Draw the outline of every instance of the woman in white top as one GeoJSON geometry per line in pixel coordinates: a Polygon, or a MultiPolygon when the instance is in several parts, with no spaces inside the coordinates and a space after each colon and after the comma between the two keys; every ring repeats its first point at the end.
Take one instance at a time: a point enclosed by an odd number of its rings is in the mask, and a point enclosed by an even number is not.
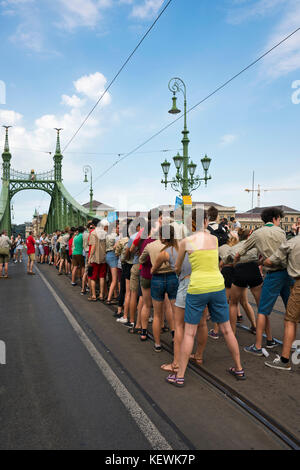
{"type": "Polygon", "coordinates": [[[22,238],[20,234],[17,236],[16,243],[16,253],[15,262],[16,264],[19,260],[20,264],[22,261],[22,253],[24,245],[23,239],[22,238]]]}

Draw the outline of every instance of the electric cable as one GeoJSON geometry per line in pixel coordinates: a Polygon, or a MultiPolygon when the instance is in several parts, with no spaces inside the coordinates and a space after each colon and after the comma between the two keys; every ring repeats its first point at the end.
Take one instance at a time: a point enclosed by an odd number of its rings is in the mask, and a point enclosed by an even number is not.
{"type": "Polygon", "coordinates": [[[123,64],[117,73],[106,88],[96,103],[88,114],[83,121],[77,130],[71,138],[63,149],[63,154],[75,138],[89,118],[102,99],[109,90],[118,77],[129,62],[135,53],[149,34],[156,24],[160,18],[169,6],[173,0],[169,0],[167,3],[158,15],[155,20],[148,29],[147,31],[134,49],[123,64]]]}
{"type": "MultiPolygon", "coordinates": [[[[212,92],[196,104],[187,110],[187,114],[191,112],[225,87],[245,72],[251,68],[286,41],[298,32],[300,31],[300,27],[299,27],[259,57],[228,80],[218,87],[212,92]]],[[[126,154],[116,162],[115,162],[108,168],[94,179],[94,182],[107,174],[112,168],[125,159],[135,153],[141,148],[151,141],[166,130],[172,126],[178,121],[184,117],[183,114],[176,119],[161,129],[141,144],[131,151],[126,154]]]]}

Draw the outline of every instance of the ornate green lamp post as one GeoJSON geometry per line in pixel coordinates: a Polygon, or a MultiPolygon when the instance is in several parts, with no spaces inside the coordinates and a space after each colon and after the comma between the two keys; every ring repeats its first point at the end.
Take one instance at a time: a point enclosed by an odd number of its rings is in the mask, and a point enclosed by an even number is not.
{"type": "Polygon", "coordinates": [[[93,211],[93,194],[92,175],[92,168],[90,165],[86,165],[83,167],[84,175],[84,182],[88,184],[88,180],[87,176],[89,172],[90,174],[90,203],[89,210],[91,214],[93,211]]]}
{"type": "Polygon", "coordinates": [[[177,99],[176,94],[182,92],[184,96],[184,130],[182,131],[183,137],[182,141],[183,147],[183,157],[178,153],[173,159],[177,172],[174,178],[168,181],[168,175],[171,164],[166,160],[161,164],[165,179],[161,181],[167,190],[168,184],[171,184],[172,189],[180,193],[181,196],[190,196],[191,193],[200,187],[202,181],[205,181],[205,185],[207,186],[207,181],[211,179],[211,176],[207,176],[211,161],[211,159],[206,156],[201,160],[205,176],[202,178],[195,176],[197,165],[190,160],[188,152],[189,139],[188,136],[189,132],[187,128],[187,109],[186,86],[182,79],[176,77],[171,79],[168,85],[169,89],[173,94],[172,100],[173,104],[169,114],[177,114],[181,112],[177,107],[177,99]]]}

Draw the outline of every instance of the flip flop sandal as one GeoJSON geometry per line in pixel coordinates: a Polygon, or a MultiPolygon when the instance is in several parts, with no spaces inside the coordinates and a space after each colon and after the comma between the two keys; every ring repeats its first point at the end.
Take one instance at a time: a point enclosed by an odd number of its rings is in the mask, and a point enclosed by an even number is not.
{"type": "Polygon", "coordinates": [[[97,302],[97,298],[90,297],[89,296],[88,301],[93,302],[97,302]]]}
{"type": "Polygon", "coordinates": [[[164,364],[160,367],[161,369],[162,370],[166,372],[171,372],[176,373],[176,371],[180,368],[177,366],[172,365],[174,364],[164,364]]]}
{"type": "Polygon", "coordinates": [[[194,355],[191,355],[189,360],[191,360],[189,361],[199,366],[202,366],[203,364],[203,359],[198,358],[194,355]]]}
{"type": "Polygon", "coordinates": [[[245,373],[243,369],[239,371],[235,371],[237,370],[233,367],[229,369],[228,372],[232,375],[238,380],[246,380],[245,373]]]}

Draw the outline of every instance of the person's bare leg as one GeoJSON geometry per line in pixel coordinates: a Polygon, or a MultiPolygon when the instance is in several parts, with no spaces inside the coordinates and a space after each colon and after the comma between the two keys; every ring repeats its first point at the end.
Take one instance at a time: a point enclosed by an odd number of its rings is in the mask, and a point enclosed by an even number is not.
{"type": "Polygon", "coordinates": [[[149,317],[150,317],[152,303],[151,294],[151,290],[150,288],[146,289],[142,287],[143,303],[143,307],[141,313],[141,319],[142,329],[147,330],[148,326],[149,317]]]}
{"type": "Polygon", "coordinates": [[[259,306],[260,298],[263,284],[260,284],[262,285],[252,288],[251,287],[251,292],[254,297],[257,307],[258,308],[259,306]]]}
{"type": "Polygon", "coordinates": [[[143,307],[143,298],[144,297],[140,296],[137,309],[137,318],[135,326],[135,328],[140,328],[141,330],[142,326],[141,318],[141,314],[143,307]]]}
{"type": "Polygon", "coordinates": [[[118,275],[117,268],[110,268],[111,273],[111,277],[112,279],[110,287],[107,301],[111,301],[115,290],[117,285],[118,279],[118,275]]]}
{"type": "Polygon", "coordinates": [[[6,263],[5,262],[4,267],[5,276],[8,276],[8,263],[6,263]]]}
{"type": "Polygon", "coordinates": [[[184,335],[184,321],[185,309],[174,306],[174,321],[175,327],[174,346],[173,353],[174,351],[173,366],[174,367],[178,367],[179,363],[180,351],[184,335]]]}
{"type": "Polygon", "coordinates": [[[177,374],[177,378],[184,378],[187,366],[194,346],[194,342],[197,330],[198,325],[194,325],[187,323],[185,323],[184,335],[180,350],[179,362],[179,366],[177,374]]]}
{"type": "MultiPolygon", "coordinates": [[[[255,346],[257,349],[261,349],[262,347],[262,343],[263,333],[267,327],[267,319],[266,315],[265,315],[258,313],[257,317],[256,336],[256,342],[255,346]]],[[[272,335],[271,338],[269,339],[272,339],[272,335]]]]}
{"type": "Polygon", "coordinates": [[[95,299],[96,297],[96,281],[92,280],[90,281],[91,283],[91,297],[95,299]]]}
{"type": "Polygon", "coordinates": [[[238,313],[238,304],[241,298],[243,289],[233,284],[231,288],[230,300],[229,304],[230,316],[230,323],[234,334],[236,334],[236,325],[238,313]]]}
{"type": "Polygon", "coordinates": [[[130,287],[130,282],[127,278],[126,280],[126,290],[125,294],[124,309],[124,313],[123,317],[127,319],[128,319],[130,303],[130,298],[131,294],[130,287]]]}
{"type": "Polygon", "coordinates": [[[152,327],[155,344],[156,346],[160,345],[161,327],[161,321],[163,314],[164,302],[162,301],[157,301],[153,299],[152,298],[153,303],[154,313],[152,327]]]}
{"type": "MultiPolygon", "coordinates": [[[[170,301],[166,293],[164,304],[164,310],[167,323],[171,331],[174,331],[174,310],[175,300],[177,299],[171,300],[170,301]]],[[[164,326],[164,324],[161,325],[164,326]]]]}
{"type": "Polygon", "coordinates": [[[203,356],[206,346],[208,338],[208,334],[207,319],[208,309],[206,308],[207,313],[204,313],[204,314],[198,326],[197,333],[197,344],[196,351],[194,357],[197,361],[203,361],[203,356]]]}
{"type": "Polygon", "coordinates": [[[99,285],[100,289],[99,296],[102,300],[103,299],[105,294],[105,287],[106,283],[105,282],[105,278],[100,278],[99,281],[99,285]]]}
{"type": "Polygon", "coordinates": [[[220,323],[220,328],[226,342],[228,348],[231,354],[234,361],[236,371],[241,371],[242,367],[240,359],[240,355],[239,346],[236,338],[234,334],[229,321],[226,322],[221,324],[220,323]]]}
{"type": "Polygon", "coordinates": [[[72,283],[75,283],[76,281],[77,268],[75,265],[72,269],[72,283]]]}
{"type": "Polygon", "coordinates": [[[87,281],[87,274],[85,271],[82,278],[82,292],[85,292],[87,281]]]}
{"type": "Polygon", "coordinates": [[[248,298],[248,293],[247,289],[243,289],[241,299],[240,297],[240,302],[253,328],[256,328],[256,320],[254,311],[252,307],[249,303],[248,298]]]}
{"type": "Polygon", "coordinates": [[[131,323],[135,323],[135,319],[137,307],[137,305],[138,291],[132,291],[131,289],[130,298],[130,321],[131,323]]]}
{"type": "Polygon", "coordinates": [[[292,345],[296,338],[297,326],[297,324],[289,321],[285,321],[284,337],[283,341],[283,345],[282,352],[281,356],[285,358],[285,359],[289,359],[291,351],[292,345]]]}
{"type": "Polygon", "coordinates": [[[64,260],[62,259],[60,260],[59,269],[59,273],[63,272],[62,271],[63,266],[64,264],[64,260]]]}

